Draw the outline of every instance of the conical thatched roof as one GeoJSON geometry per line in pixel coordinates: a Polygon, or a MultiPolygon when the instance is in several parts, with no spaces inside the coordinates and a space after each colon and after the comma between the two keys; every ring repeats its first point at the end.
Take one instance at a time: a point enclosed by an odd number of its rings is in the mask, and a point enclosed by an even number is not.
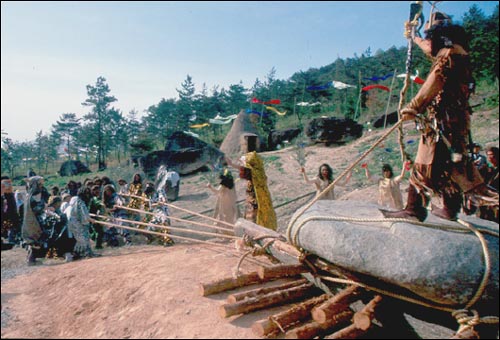
{"type": "Polygon", "coordinates": [[[257,116],[253,114],[248,114],[242,109],[234,121],[232,126],[229,132],[226,136],[219,149],[227,156],[238,155],[248,152],[245,150],[241,150],[241,138],[246,134],[255,134],[261,143],[262,139],[258,133],[255,125],[252,121],[252,118],[257,116]]]}

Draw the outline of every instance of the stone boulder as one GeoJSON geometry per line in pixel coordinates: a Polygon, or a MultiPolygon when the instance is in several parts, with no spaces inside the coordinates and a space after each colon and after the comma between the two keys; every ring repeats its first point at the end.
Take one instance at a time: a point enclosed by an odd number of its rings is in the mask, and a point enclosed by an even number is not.
{"type": "MultiPolygon", "coordinates": [[[[292,223],[287,232],[290,241],[296,242],[296,246],[354,273],[355,277],[368,276],[392,285],[404,288],[420,297],[439,304],[462,306],[469,302],[477,292],[485,271],[484,252],[477,236],[464,226],[456,222],[444,220],[430,214],[425,222],[431,225],[448,226],[450,230],[443,228],[429,228],[403,221],[399,222],[385,221],[376,204],[359,201],[318,200],[302,214],[296,213],[292,218],[292,223]],[[352,219],[380,219],[380,222],[370,222],[362,223],[348,220],[352,219]],[[452,228],[462,228],[464,232],[458,232],[452,228]],[[318,218],[329,215],[331,219],[318,218]]],[[[477,229],[493,232],[484,234],[490,259],[490,273],[483,292],[474,307],[482,315],[498,315],[499,283],[499,238],[493,235],[498,233],[498,224],[471,216],[460,214],[459,218],[477,229]]]]}
{"type": "Polygon", "coordinates": [[[204,169],[208,166],[218,165],[224,160],[224,154],[218,149],[197,138],[182,132],[174,132],[167,140],[166,146],[164,151],[155,151],[150,153],[145,156],[134,158],[133,161],[140,164],[145,174],[149,177],[155,177],[160,166],[163,165],[170,171],[174,171],[181,175],[185,175],[199,171],[204,169]]]}
{"type": "Polygon", "coordinates": [[[298,128],[289,128],[291,129],[279,130],[273,130],[269,133],[268,138],[268,144],[267,146],[269,150],[275,150],[277,146],[281,144],[285,141],[291,142],[294,139],[302,132],[302,129],[298,128]]]}
{"type": "Polygon", "coordinates": [[[397,111],[387,114],[387,118],[383,115],[376,119],[371,125],[375,128],[380,128],[384,127],[384,121],[386,127],[390,126],[395,124],[399,119],[397,111]]]}
{"type": "Polygon", "coordinates": [[[64,177],[68,176],[72,176],[84,173],[89,173],[92,171],[80,161],[78,160],[68,160],[70,161],[65,161],[61,166],[59,171],[58,172],[60,176],[64,177]]]}
{"type": "Polygon", "coordinates": [[[362,136],[363,126],[351,119],[345,119],[330,117],[313,118],[306,126],[305,132],[312,142],[319,142],[326,143],[326,145],[333,144],[343,144],[347,142],[358,138],[362,136]]]}

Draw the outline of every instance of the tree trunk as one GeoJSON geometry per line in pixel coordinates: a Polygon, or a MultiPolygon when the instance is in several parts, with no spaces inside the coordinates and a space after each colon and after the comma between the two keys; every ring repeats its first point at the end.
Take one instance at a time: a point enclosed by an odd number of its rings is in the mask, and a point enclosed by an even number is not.
{"type": "Polygon", "coordinates": [[[353,312],[349,309],[340,312],[336,315],[329,319],[327,323],[322,324],[312,321],[302,326],[296,328],[286,333],[285,338],[290,339],[311,339],[317,336],[321,336],[327,334],[331,331],[337,326],[344,323],[348,322],[353,316],[353,312]]]}
{"type": "Polygon", "coordinates": [[[294,265],[277,265],[269,267],[260,267],[256,270],[258,274],[261,279],[268,279],[286,277],[295,276],[299,274],[309,272],[309,268],[306,267],[301,264],[296,264],[294,265]]]}
{"type": "Polygon", "coordinates": [[[312,311],[312,318],[317,322],[321,324],[326,323],[333,316],[337,314],[342,310],[346,309],[352,302],[359,299],[359,294],[356,294],[357,286],[352,285],[341,291],[330,299],[322,304],[316,307],[312,311]]]}
{"type": "Polygon", "coordinates": [[[283,303],[294,301],[303,297],[310,297],[316,289],[312,283],[308,283],[300,286],[291,288],[257,297],[242,301],[230,304],[225,304],[220,307],[220,316],[227,317],[238,314],[244,314],[249,312],[266,308],[280,304],[285,304],[283,303]]]}
{"type": "Polygon", "coordinates": [[[233,303],[250,298],[252,298],[260,295],[264,295],[269,293],[278,291],[294,287],[299,286],[308,282],[307,279],[302,279],[290,282],[279,285],[270,287],[260,288],[244,292],[239,293],[235,293],[228,296],[227,301],[229,303],[233,303]]]}
{"type": "Polygon", "coordinates": [[[298,322],[310,318],[310,313],[312,308],[328,299],[329,295],[323,293],[323,295],[316,297],[295,305],[286,311],[273,315],[263,320],[256,321],[252,326],[252,329],[255,334],[261,337],[268,337],[275,336],[283,330],[284,331],[290,328],[298,322]]]}
{"type": "Polygon", "coordinates": [[[213,282],[205,284],[200,284],[199,290],[202,296],[206,296],[245,286],[257,283],[262,282],[256,271],[251,273],[241,275],[236,278],[227,278],[213,282]]]}

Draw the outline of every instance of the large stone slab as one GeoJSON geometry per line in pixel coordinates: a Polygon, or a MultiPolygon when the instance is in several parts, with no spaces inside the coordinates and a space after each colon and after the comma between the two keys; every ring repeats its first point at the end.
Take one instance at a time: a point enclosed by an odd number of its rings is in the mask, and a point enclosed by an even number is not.
{"type": "MultiPolygon", "coordinates": [[[[286,236],[290,239],[296,239],[298,246],[334,264],[355,272],[368,275],[389,283],[405,288],[422,297],[437,303],[462,306],[469,302],[475,294],[482,279],[485,268],[484,254],[478,237],[471,233],[465,233],[429,228],[410,223],[375,222],[365,223],[360,222],[327,220],[321,217],[384,218],[375,204],[356,201],[330,201],[322,200],[315,203],[290,226],[286,236]]],[[[498,315],[499,283],[499,238],[485,234],[491,261],[491,271],[485,291],[474,308],[498,315]]],[[[499,232],[498,224],[471,216],[460,215],[461,219],[472,223],[474,227],[499,232]]],[[[446,221],[430,215],[426,223],[466,228],[456,222],[446,221]]]]}
{"type": "Polygon", "coordinates": [[[70,160],[63,163],[62,163],[59,171],[59,175],[62,177],[69,176],[73,176],[84,173],[89,173],[91,172],[81,161],[77,160],[70,160]]]}
{"type": "Polygon", "coordinates": [[[332,117],[323,117],[319,118],[315,118],[308,122],[305,129],[305,133],[312,142],[319,142],[324,143],[327,145],[335,143],[336,144],[343,144],[361,137],[363,132],[363,126],[351,119],[344,119],[332,117]]]}
{"type": "Polygon", "coordinates": [[[181,175],[185,175],[200,171],[204,168],[221,164],[225,154],[215,147],[199,139],[182,132],[174,132],[168,139],[164,151],[155,151],[143,156],[136,157],[133,161],[140,164],[148,177],[155,177],[160,166],[164,165],[168,170],[176,172],[181,175]]]}

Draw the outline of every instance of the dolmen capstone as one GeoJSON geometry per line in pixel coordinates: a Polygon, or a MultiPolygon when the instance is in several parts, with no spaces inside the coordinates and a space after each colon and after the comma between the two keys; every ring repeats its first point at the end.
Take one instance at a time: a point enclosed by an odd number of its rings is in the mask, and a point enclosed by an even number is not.
{"type": "Polygon", "coordinates": [[[327,144],[325,145],[334,144],[342,144],[356,139],[362,136],[363,126],[353,120],[348,118],[344,119],[332,117],[323,117],[319,118],[315,118],[308,122],[305,131],[307,137],[313,142],[319,142],[327,144]]]}
{"type": "Polygon", "coordinates": [[[164,151],[155,151],[135,159],[142,167],[143,171],[150,177],[155,177],[160,166],[163,165],[170,171],[174,171],[181,175],[185,175],[199,171],[211,166],[220,164],[224,158],[224,153],[215,147],[197,138],[183,132],[177,131],[168,137],[164,151]]]}
{"type": "MultiPolygon", "coordinates": [[[[293,224],[289,225],[286,234],[289,242],[336,265],[353,273],[358,273],[385,283],[406,289],[422,299],[453,308],[464,306],[474,297],[485,273],[485,258],[479,238],[458,222],[446,221],[430,214],[425,223],[463,229],[463,231],[444,230],[405,222],[363,222],[331,220],[332,217],[371,219],[384,219],[376,204],[354,201],[335,201],[319,200],[297,218],[298,212],[292,217],[293,224]]],[[[499,315],[499,237],[484,233],[491,263],[491,271],[484,291],[477,302],[472,308],[478,311],[480,315],[499,315]]],[[[460,214],[459,218],[469,223],[475,228],[494,232],[497,236],[500,228],[496,223],[460,214]]]]}
{"type": "Polygon", "coordinates": [[[68,176],[72,176],[77,175],[83,173],[89,173],[91,172],[89,168],[82,163],[81,161],[77,160],[70,160],[62,163],[59,171],[59,175],[63,177],[68,176]]]}

